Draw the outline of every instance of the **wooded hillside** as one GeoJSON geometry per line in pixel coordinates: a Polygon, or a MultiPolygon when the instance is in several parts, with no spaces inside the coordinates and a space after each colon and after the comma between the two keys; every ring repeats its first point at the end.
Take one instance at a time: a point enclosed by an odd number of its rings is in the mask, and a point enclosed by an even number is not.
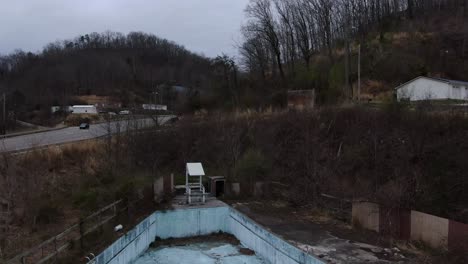
{"type": "Polygon", "coordinates": [[[0,86],[7,91],[7,108],[16,112],[46,109],[51,105],[74,103],[71,97],[82,95],[99,95],[114,96],[120,99],[124,106],[143,103],[151,98],[151,94],[158,85],[180,85],[202,93],[196,95],[188,105],[188,110],[197,110],[201,108],[222,108],[229,109],[240,107],[285,106],[287,90],[316,89],[319,103],[335,103],[345,99],[356,98],[358,79],[358,65],[361,65],[362,99],[389,100],[392,96],[392,88],[417,76],[424,75],[466,80],[468,48],[468,9],[466,0],[434,0],[430,1],[400,0],[383,1],[379,0],[251,0],[245,10],[246,20],[242,28],[243,41],[239,46],[239,56],[233,58],[221,55],[215,59],[192,53],[180,45],[150,34],[134,32],[127,35],[111,32],[85,34],[74,39],[56,42],[48,45],[38,54],[20,51],[0,57],[0,86]],[[359,46],[361,51],[361,64],[357,63],[359,46]]]}
{"type": "Polygon", "coordinates": [[[370,93],[373,97],[422,74],[459,79],[466,79],[467,66],[468,4],[466,0],[435,0],[431,1],[399,0],[386,1],[372,0],[363,1],[359,0],[252,0],[245,11],[248,19],[242,31],[245,40],[240,49],[242,62],[254,86],[264,87],[274,93],[280,93],[288,89],[318,89],[320,102],[333,102],[340,98],[355,98],[358,78],[358,49],[361,48],[361,63],[364,93],[370,93]]]}
{"type": "Polygon", "coordinates": [[[73,39],[48,44],[40,54],[18,51],[6,56],[0,57],[0,80],[12,96],[15,104],[28,104],[36,107],[66,104],[72,96],[96,94],[117,96],[126,105],[145,102],[149,94],[154,91],[157,85],[166,84],[208,89],[211,87],[210,78],[212,74],[211,60],[202,56],[191,52],[176,43],[146,33],[136,32],[125,35],[113,32],[87,34],[73,39]]]}

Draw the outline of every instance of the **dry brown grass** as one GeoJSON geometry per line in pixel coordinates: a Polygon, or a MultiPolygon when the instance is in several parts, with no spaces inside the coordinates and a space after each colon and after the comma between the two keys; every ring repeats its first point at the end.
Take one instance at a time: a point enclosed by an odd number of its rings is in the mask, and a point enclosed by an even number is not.
{"type": "MultiPolygon", "coordinates": [[[[95,185],[100,183],[95,180],[105,164],[105,160],[102,158],[104,142],[97,140],[90,140],[81,142],[38,149],[19,155],[11,156],[1,161],[3,167],[8,167],[7,171],[3,171],[4,177],[0,178],[0,190],[7,187],[11,193],[8,198],[13,201],[13,222],[10,229],[6,235],[8,242],[3,250],[9,258],[28,248],[33,246],[48,238],[76,222],[82,212],[74,206],[75,195],[89,190],[89,183],[95,185]],[[33,219],[52,219],[52,222],[37,222],[33,219]],[[52,216],[43,215],[45,212],[53,212],[52,216]]],[[[100,199],[96,202],[107,204],[108,200],[100,199]]],[[[114,199],[111,194],[110,201],[114,199]]]]}
{"type": "Polygon", "coordinates": [[[101,103],[108,103],[115,102],[119,101],[117,99],[110,96],[105,96],[89,95],[86,95],[82,96],[75,96],[74,98],[80,101],[86,102],[87,104],[91,104],[93,105],[101,103]]]}
{"type": "Polygon", "coordinates": [[[435,33],[431,32],[427,33],[421,32],[412,32],[414,33],[406,32],[396,32],[391,35],[391,40],[393,45],[397,47],[404,46],[410,41],[426,41],[431,39],[435,37],[435,33]]]}

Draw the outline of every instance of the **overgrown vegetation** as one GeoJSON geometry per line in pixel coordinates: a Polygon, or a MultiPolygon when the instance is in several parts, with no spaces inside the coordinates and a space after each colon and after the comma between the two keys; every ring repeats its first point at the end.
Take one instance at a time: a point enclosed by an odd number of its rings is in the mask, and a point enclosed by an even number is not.
{"type": "Polygon", "coordinates": [[[124,204],[140,200],[144,197],[152,201],[152,183],[155,178],[152,167],[136,166],[135,161],[128,153],[133,132],[118,134],[106,140],[90,141],[38,150],[33,150],[24,154],[16,155],[3,154],[0,164],[0,197],[9,203],[12,215],[11,227],[3,237],[2,251],[4,255],[0,258],[8,259],[21,251],[38,244],[63,230],[101,208],[123,198],[124,204]]]}
{"type": "MultiPolygon", "coordinates": [[[[198,161],[203,163],[208,175],[225,175],[230,183],[240,182],[243,197],[253,195],[257,181],[269,186],[266,197],[284,200],[293,205],[321,205],[323,193],[346,199],[367,199],[392,207],[406,207],[466,222],[468,218],[464,210],[468,198],[464,188],[467,183],[466,173],[468,166],[465,155],[468,150],[468,121],[465,112],[431,113],[425,105],[414,108],[399,104],[391,104],[381,110],[358,107],[325,108],[311,112],[258,112],[216,113],[184,118],[175,126],[164,128],[156,132],[121,133],[107,139],[36,151],[17,156],[3,155],[0,169],[2,197],[10,202],[13,209],[15,231],[32,239],[22,241],[24,249],[41,240],[47,234],[83,216],[118,199],[137,200],[154,179],[168,173],[184,175],[185,162],[198,161]]],[[[8,243],[2,251],[13,254],[21,245],[8,243]]],[[[6,241],[17,241],[16,235],[6,241]]]]}
{"type": "Polygon", "coordinates": [[[372,200],[393,207],[406,207],[465,221],[468,216],[463,211],[468,197],[464,189],[467,183],[465,154],[468,149],[468,141],[464,135],[468,132],[468,121],[462,112],[443,115],[426,112],[426,107],[413,110],[400,105],[390,105],[384,110],[371,110],[357,107],[342,109],[329,108],[314,112],[247,113],[228,115],[213,115],[203,118],[187,119],[176,128],[137,139],[135,156],[139,158],[143,167],[155,163],[158,170],[172,170],[176,173],[183,174],[184,163],[188,161],[202,161],[210,175],[226,175],[231,182],[242,182],[248,185],[258,181],[280,183],[285,186],[283,196],[294,204],[301,205],[310,203],[320,204],[322,192],[344,198],[359,198],[372,200]]]}
{"type": "Polygon", "coordinates": [[[261,181],[269,177],[271,166],[270,161],[263,154],[263,153],[255,149],[248,149],[242,156],[235,166],[234,169],[233,177],[230,181],[238,181],[242,183],[241,187],[244,195],[251,195],[255,192],[253,189],[257,181],[261,181]]]}

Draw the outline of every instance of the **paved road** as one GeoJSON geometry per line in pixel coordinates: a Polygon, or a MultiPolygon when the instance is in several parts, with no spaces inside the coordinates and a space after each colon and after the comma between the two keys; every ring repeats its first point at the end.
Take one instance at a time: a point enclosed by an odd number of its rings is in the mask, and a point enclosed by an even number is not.
{"type": "MultiPolygon", "coordinates": [[[[112,133],[127,131],[127,128],[132,129],[139,129],[152,126],[156,123],[154,121],[151,117],[146,119],[116,121],[108,123],[96,124],[91,125],[89,130],[81,130],[77,127],[72,127],[56,130],[7,138],[0,140],[0,152],[19,152],[28,150],[34,148],[52,145],[68,143],[76,141],[87,140],[104,136],[109,134],[109,130],[112,133]]],[[[158,118],[159,124],[164,124],[175,116],[162,116],[158,118]]]]}

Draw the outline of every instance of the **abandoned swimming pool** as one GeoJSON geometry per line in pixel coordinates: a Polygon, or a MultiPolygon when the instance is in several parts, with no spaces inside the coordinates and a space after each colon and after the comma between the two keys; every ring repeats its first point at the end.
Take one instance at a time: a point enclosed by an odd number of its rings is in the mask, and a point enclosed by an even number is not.
{"type": "Polygon", "coordinates": [[[179,256],[176,263],[184,263],[185,259],[189,263],[248,263],[255,264],[260,263],[283,264],[319,264],[324,263],[318,258],[310,255],[263,228],[252,220],[236,210],[220,202],[219,206],[211,207],[190,207],[161,212],[155,212],[144,220],[133,229],[121,237],[89,263],[96,264],[126,264],[135,263],[139,264],[168,263],[169,259],[175,255],[179,256]],[[199,244],[185,245],[178,247],[161,247],[154,249],[149,249],[150,245],[157,237],[163,239],[192,237],[213,234],[213,233],[224,232],[233,235],[240,241],[241,245],[254,251],[256,255],[248,257],[237,253],[238,248],[228,244],[199,244]],[[155,262],[165,258],[168,262],[155,262]]]}

